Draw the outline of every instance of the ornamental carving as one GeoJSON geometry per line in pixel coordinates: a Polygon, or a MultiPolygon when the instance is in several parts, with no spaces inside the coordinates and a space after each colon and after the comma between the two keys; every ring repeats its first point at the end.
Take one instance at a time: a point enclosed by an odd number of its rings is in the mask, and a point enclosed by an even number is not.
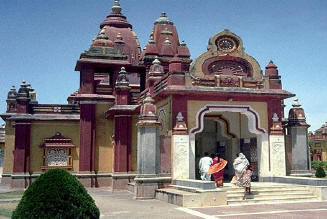
{"type": "Polygon", "coordinates": [[[48,166],[67,166],[68,162],[68,149],[60,148],[50,148],[46,150],[46,155],[45,164],[48,166]]]}
{"type": "Polygon", "coordinates": [[[47,138],[44,139],[44,143],[40,146],[43,148],[43,164],[41,167],[42,170],[45,170],[53,168],[60,168],[72,170],[72,148],[76,146],[73,144],[71,139],[66,137],[62,136],[60,132],[57,132],[54,136],[47,138]]]}
{"type": "Polygon", "coordinates": [[[240,87],[240,79],[237,77],[221,77],[219,82],[219,86],[224,87],[240,87]]]}
{"type": "Polygon", "coordinates": [[[211,63],[208,67],[208,71],[210,74],[219,75],[229,75],[244,76],[248,76],[248,70],[246,66],[241,63],[239,63],[231,61],[218,61],[211,63]]]}

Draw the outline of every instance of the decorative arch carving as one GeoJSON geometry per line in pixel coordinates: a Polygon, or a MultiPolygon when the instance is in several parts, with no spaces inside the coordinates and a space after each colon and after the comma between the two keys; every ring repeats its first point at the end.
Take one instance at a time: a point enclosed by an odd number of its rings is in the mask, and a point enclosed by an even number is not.
{"type": "Polygon", "coordinates": [[[196,126],[190,130],[190,134],[194,135],[195,134],[203,131],[203,119],[206,113],[213,112],[237,112],[246,115],[249,120],[248,125],[249,131],[254,134],[259,134],[259,135],[267,132],[264,129],[260,127],[260,118],[258,114],[251,106],[245,105],[223,105],[207,104],[198,111],[196,115],[196,126]]]}
{"type": "MultiPolygon", "coordinates": [[[[228,30],[224,30],[212,36],[209,40],[207,48],[208,51],[197,57],[190,68],[190,72],[193,77],[200,79],[213,79],[215,75],[221,75],[228,76],[234,80],[241,80],[236,77],[243,77],[249,79],[254,79],[255,81],[259,81],[263,79],[262,72],[258,62],[252,57],[244,52],[243,42],[241,38],[228,30]]],[[[240,85],[243,83],[239,83],[240,85]]]]}
{"type": "Polygon", "coordinates": [[[246,60],[239,57],[235,57],[227,55],[228,56],[219,56],[210,58],[206,60],[205,61],[202,66],[202,70],[205,75],[218,75],[237,76],[241,76],[252,77],[252,74],[253,70],[251,65],[246,60]]]}

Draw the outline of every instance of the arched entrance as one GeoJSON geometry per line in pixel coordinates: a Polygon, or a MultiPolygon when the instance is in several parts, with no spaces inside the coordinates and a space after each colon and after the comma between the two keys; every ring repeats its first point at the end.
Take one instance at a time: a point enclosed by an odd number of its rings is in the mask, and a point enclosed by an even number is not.
{"type": "Polygon", "coordinates": [[[232,162],[236,153],[243,152],[257,167],[257,175],[264,175],[269,172],[269,156],[265,156],[269,154],[268,137],[266,130],[260,127],[260,119],[259,115],[251,106],[245,105],[224,105],[208,104],[199,109],[196,115],[196,126],[189,130],[190,144],[190,178],[198,178],[198,161],[205,151],[211,153],[221,153],[219,154],[230,162],[226,169],[226,175],[231,177],[233,173],[232,162]]]}

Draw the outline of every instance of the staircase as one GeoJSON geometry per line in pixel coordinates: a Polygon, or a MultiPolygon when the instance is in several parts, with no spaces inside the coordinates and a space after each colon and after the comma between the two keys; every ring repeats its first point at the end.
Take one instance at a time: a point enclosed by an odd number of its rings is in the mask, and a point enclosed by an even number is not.
{"type": "Polygon", "coordinates": [[[246,194],[246,199],[242,200],[244,193],[244,188],[240,188],[230,184],[231,183],[224,183],[224,190],[226,191],[227,201],[227,205],[252,204],[270,203],[291,202],[296,202],[315,201],[319,200],[317,196],[311,191],[309,186],[288,184],[274,183],[259,183],[253,182],[251,189],[251,195],[246,194]]]}

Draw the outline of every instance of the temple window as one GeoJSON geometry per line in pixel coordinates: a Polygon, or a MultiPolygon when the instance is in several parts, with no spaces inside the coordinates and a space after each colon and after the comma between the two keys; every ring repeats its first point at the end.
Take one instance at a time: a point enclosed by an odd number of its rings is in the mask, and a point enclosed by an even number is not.
{"type": "Polygon", "coordinates": [[[62,136],[60,132],[57,132],[55,135],[49,138],[44,139],[44,143],[40,146],[43,148],[43,164],[41,167],[42,170],[45,170],[55,168],[60,168],[70,170],[72,170],[73,166],[72,159],[72,148],[76,146],[73,144],[71,139],[66,137],[62,136]]]}

